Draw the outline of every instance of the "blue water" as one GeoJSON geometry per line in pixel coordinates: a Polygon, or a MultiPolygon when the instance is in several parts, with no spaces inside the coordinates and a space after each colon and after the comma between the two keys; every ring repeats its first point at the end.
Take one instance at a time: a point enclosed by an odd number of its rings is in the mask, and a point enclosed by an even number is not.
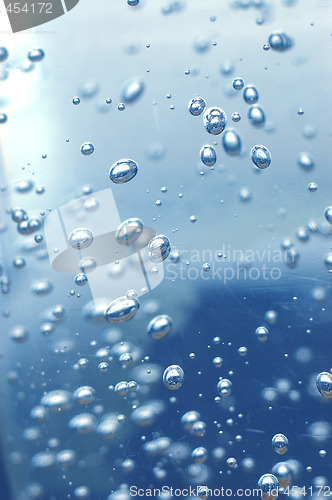
{"type": "Polygon", "coordinates": [[[181,489],[200,485],[215,489],[254,489],[262,475],[274,473],[282,461],[288,471],[287,487],[306,487],[302,494],[290,489],[288,498],[329,496],[331,479],[331,398],[324,398],[315,386],[318,373],[331,371],[331,225],[323,213],[331,204],[330,141],[331,1],[234,0],[141,1],[132,7],[124,0],[81,0],[71,12],[49,23],[21,33],[0,32],[0,45],[8,48],[8,59],[1,62],[1,117],[0,209],[1,413],[0,500],[127,500],[134,485],[146,491],[165,486],[181,489]],[[70,245],[72,229],[89,227],[95,235],[112,234],[99,247],[81,248],[70,263],[95,255],[106,259],[120,222],[140,218],[149,238],[131,249],[127,240],[124,253],[129,260],[88,272],[84,267],[70,274],[68,261],[53,263],[70,245]],[[188,102],[200,95],[208,108],[221,108],[227,116],[227,128],[214,135],[201,114],[189,113],[188,102]],[[170,334],[155,340],[147,332],[148,323],[159,315],[168,315],[173,323],[170,334]],[[129,282],[126,309],[115,313],[125,321],[116,325],[106,321],[105,311],[113,299],[123,295],[129,282]],[[171,364],[180,366],[185,376],[178,390],[171,390],[163,383],[163,373],[171,364]],[[180,420],[188,411],[196,411],[205,430],[200,437],[185,429],[180,420]],[[64,390],[69,404],[59,412],[47,408],[47,395],[64,390]],[[138,173],[110,175],[113,165],[121,159],[133,159],[138,173]],[[96,392],[90,403],[80,405],[73,394],[81,386],[91,386],[96,392]],[[288,451],[280,456],[272,447],[272,436],[282,433],[289,439],[288,451]],[[103,437],[100,424],[107,413],[113,414],[114,438],[103,437]],[[87,413],[90,424],[81,433],[71,428],[73,416],[87,413]],[[148,244],[153,235],[164,235],[164,246],[149,257],[148,244]],[[121,381],[136,381],[138,389],[121,396],[115,388],[121,381]],[[216,150],[216,163],[201,160],[201,148],[208,144],[216,150]],[[216,388],[220,378],[232,381],[231,394],[222,396],[216,388]],[[167,438],[164,448],[157,453],[146,452],[152,440],[167,438]],[[259,126],[253,126],[254,105],[261,106],[266,120],[259,126]],[[197,447],[205,447],[206,461],[196,465],[192,453],[197,447]],[[256,104],[243,94],[246,86],[253,85],[259,94],[256,104]],[[28,55],[33,48],[43,49],[45,58],[32,63],[28,55]],[[118,359],[121,353],[131,353],[133,363],[124,369],[118,359]],[[71,450],[67,465],[59,464],[62,450],[71,450]],[[254,332],[262,326],[269,330],[265,342],[254,332]],[[140,407],[155,414],[137,421],[140,407]],[[26,210],[28,220],[17,222],[18,208],[26,210]],[[242,77],[245,87],[234,90],[233,79],[242,77]],[[251,149],[256,146],[268,156],[252,157],[251,149]],[[39,406],[46,420],[34,420],[33,414],[39,406]],[[46,218],[51,214],[57,222],[47,230],[46,218]]]}

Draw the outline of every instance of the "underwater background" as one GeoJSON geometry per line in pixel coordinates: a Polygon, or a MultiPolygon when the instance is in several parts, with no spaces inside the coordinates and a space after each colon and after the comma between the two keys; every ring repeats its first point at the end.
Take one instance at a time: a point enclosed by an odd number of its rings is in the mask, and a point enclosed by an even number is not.
{"type": "MultiPolygon", "coordinates": [[[[265,484],[264,500],[274,500],[270,487],[279,487],[279,498],[329,497],[332,475],[331,443],[332,349],[331,281],[332,259],[331,88],[332,0],[117,0],[81,0],[74,9],[51,22],[21,33],[9,34],[5,10],[0,13],[0,141],[0,244],[1,496],[5,500],[126,500],[135,496],[133,486],[141,489],[143,498],[151,497],[150,490],[174,487],[177,498],[186,498],[185,488],[202,486],[192,498],[207,498],[206,489],[229,488],[235,497],[239,488],[252,490],[265,484]],[[111,259],[98,268],[96,234],[90,234],[90,219],[100,233],[124,237],[130,260],[111,259]],[[138,250],[127,241],[133,227],[136,237],[145,227],[154,234],[140,245],[149,262],[137,260],[138,250]],[[62,271],[53,264],[66,246],[74,257],[75,267],[62,271]],[[139,275],[127,291],[125,278],[131,270],[139,275]],[[46,225],[56,215],[63,225],[46,225]],[[111,209],[102,205],[104,189],[111,209]],[[73,232],[81,228],[79,244],[73,232]]],[[[102,243],[106,257],[112,251],[102,243]]]]}

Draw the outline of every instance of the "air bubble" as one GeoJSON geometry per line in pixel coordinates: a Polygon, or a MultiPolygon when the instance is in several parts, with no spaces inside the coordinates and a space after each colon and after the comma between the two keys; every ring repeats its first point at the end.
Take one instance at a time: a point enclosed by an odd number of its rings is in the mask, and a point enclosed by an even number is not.
{"type": "Polygon", "coordinates": [[[203,98],[198,96],[199,97],[195,97],[190,100],[188,105],[188,109],[191,115],[196,116],[197,116],[201,115],[204,110],[206,106],[206,102],[203,98]]]}
{"type": "Polygon", "coordinates": [[[258,100],[259,97],[257,89],[252,85],[249,85],[245,87],[243,93],[243,97],[246,103],[252,105],[250,104],[255,104],[258,100]]]}
{"type": "Polygon", "coordinates": [[[175,390],[179,389],[182,385],[184,380],[184,372],[183,370],[180,366],[176,365],[171,365],[164,371],[163,378],[164,385],[169,389],[171,390],[175,390]]]}
{"type": "Polygon", "coordinates": [[[313,158],[310,154],[306,152],[303,152],[298,155],[297,160],[298,166],[302,168],[305,171],[310,171],[314,168],[315,164],[315,162],[313,158]]]}
{"type": "Polygon", "coordinates": [[[44,58],[45,54],[43,50],[39,48],[35,48],[35,49],[30,50],[28,54],[28,57],[31,62],[38,62],[40,61],[44,58]]]}
{"type": "Polygon", "coordinates": [[[89,142],[84,142],[86,143],[83,143],[80,149],[81,149],[81,153],[86,156],[89,155],[91,155],[94,151],[94,146],[93,144],[89,142]]]}
{"type": "Polygon", "coordinates": [[[216,162],[217,157],[215,149],[210,145],[206,145],[201,148],[200,153],[200,157],[203,164],[207,166],[213,166],[216,162]]]}
{"type": "Polygon", "coordinates": [[[118,323],[123,323],[128,321],[135,316],[139,308],[139,303],[137,299],[129,299],[126,297],[121,297],[110,303],[105,312],[105,319],[109,322],[117,324],[118,323]]]}
{"type": "Polygon", "coordinates": [[[253,106],[249,107],[248,114],[248,118],[252,126],[256,127],[257,128],[261,128],[264,126],[265,122],[265,115],[263,109],[258,106],[253,106]]]}
{"type": "Polygon", "coordinates": [[[112,181],[117,184],[122,184],[128,182],[134,178],[137,174],[138,170],[138,166],[136,162],[130,159],[121,159],[112,165],[109,172],[109,176],[112,181]]]}
{"type": "Polygon", "coordinates": [[[251,157],[252,161],[255,165],[257,167],[261,169],[264,169],[270,166],[271,162],[271,155],[268,149],[264,146],[260,145],[255,145],[251,150],[251,157]]]}
{"type": "Polygon", "coordinates": [[[275,452],[279,454],[283,454],[287,452],[288,448],[288,441],[287,437],[283,434],[277,434],[273,436],[272,441],[272,447],[275,452]]]}
{"type": "Polygon", "coordinates": [[[172,320],[170,316],[164,315],[159,315],[152,319],[149,323],[147,327],[147,331],[148,335],[154,339],[159,340],[165,337],[170,333],[172,326],[172,320]]]}
{"type": "Polygon", "coordinates": [[[326,220],[330,223],[328,224],[332,224],[332,207],[330,206],[325,209],[324,213],[326,220]]]}

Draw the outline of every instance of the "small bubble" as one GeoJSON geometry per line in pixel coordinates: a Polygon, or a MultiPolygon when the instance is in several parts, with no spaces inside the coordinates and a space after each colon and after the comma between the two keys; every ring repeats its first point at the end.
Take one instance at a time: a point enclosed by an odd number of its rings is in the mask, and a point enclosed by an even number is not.
{"type": "Polygon", "coordinates": [[[43,50],[39,48],[36,48],[29,51],[28,56],[29,60],[33,62],[38,62],[42,60],[44,58],[45,54],[43,50]]]}
{"type": "Polygon", "coordinates": [[[246,202],[251,200],[252,196],[250,189],[246,187],[242,187],[239,192],[239,196],[240,200],[246,202]]]}
{"type": "Polygon", "coordinates": [[[244,82],[242,78],[235,78],[232,83],[234,90],[241,90],[243,87],[244,86],[244,82]]]}
{"type": "Polygon", "coordinates": [[[327,398],[332,398],[332,374],[328,372],[321,372],[317,377],[316,381],[316,385],[318,390],[322,397],[327,398]]]}
{"type": "Polygon", "coordinates": [[[148,245],[149,255],[150,260],[154,263],[158,263],[164,261],[169,255],[171,250],[171,246],[168,238],[164,235],[158,235],[151,239],[148,245]]]}
{"type": "Polygon", "coordinates": [[[233,122],[239,122],[241,119],[241,117],[240,113],[236,112],[234,112],[231,117],[233,122]]]}
{"type": "Polygon", "coordinates": [[[182,385],[184,380],[184,372],[182,368],[180,366],[176,365],[172,365],[165,369],[165,370],[163,374],[163,380],[164,384],[167,388],[171,390],[175,390],[179,389],[182,385]]]}
{"type": "Polygon", "coordinates": [[[252,161],[255,165],[257,167],[261,169],[264,169],[270,166],[271,162],[271,155],[268,149],[264,146],[260,145],[255,145],[251,150],[251,157],[252,161]]]}
{"type": "MultiPolygon", "coordinates": [[[[135,78],[126,82],[123,87],[121,93],[121,99],[122,99],[124,103],[132,103],[140,98],[143,93],[145,89],[145,85],[144,83],[141,79],[135,78]]],[[[117,108],[121,111],[123,110],[121,109],[117,108]]]]}
{"type": "Polygon", "coordinates": [[[256,329],[255,334],[257,338],[260,342],[264,342],[267,340],[268,336],[269,333],[267,328],[263,326],[261,326],[256,329]]]}
{"type": "Polygon", "coordinates": [[[261,496],[263,500],[274,500],[278,495],[279,482],[277,478],[272,474],[265,474],[260,477],[260,478],[258,482],[258,486],[261,491],[261,496]]]}
{"type": "Polygon", "coordinates": [[[226,379],[220,379],[217,385],[217,389],[220,395],[224,397],[226,397],[230,395],[232,387],[232,383],[230,380],[226,379]]]}
{"type": "Polygon", "coordinates": [[[86,284],[88,280],[86,275],[83,273],[81,273],[76,275],[75,280],[76,285],[81,286],[85,285],[86,284]]]}
{"type": "Polygon", "coordinates": [[[213,365],[217,368],[221,367],[223,363],[223,359],[222,358],[218,356],[213,359],[213,365]]]}
{"type": "Polygon", "coordinates": [[[247,354],[247,348],[243,346],[239,348],[238,351],[239,355],[242,356],[246,356],[247,354]]]}
{"type": "Polygon", "coordinates": [[[212,166],[216,163],[217,157],[215,149],[211,146],[210,145],[206,145],[201,148],[200,153],[200,157],[203,164],[207,166],[212,166]]]}
{"type": "Polygon", "coordinates": [[[297,160],[298,166],[299,166],[305,171],[309,171],[313,169],[315,165],[315,162],[313,158],[310,154],[306,152],[303,152],[298,155],[297,160]]]}
{"type": "Polygon", "coordinates": [[[224,131],[227,123],[227,117],[225,112],[221,108],[215,107],[211,107],[206,110],[203,116],[203,123],[206,129],[210,134],[217,135],[224,131]]]}
{"type": "Polygon", "coordinates": [[[81,153],[84,155],[91,155],[94,151],[94,145],[92,143],[88,142],[84,143],[83,143],[80,149],[81,149],[81,153]]]}
{"type": "Polygon", "coordinates": [[[88,247],[92,244],[93,240],[94,239],[93,234],[89,229],[83,228],[77,228],[70,233],[68,240],[72,248],[77,249],[83,249],[88,247]]]}
{"type": "Polygon", "coordinates": [[[135,316],[139,308],[139,303],[137,299],[129,299],[126,297],[120,297],[109,304],[105,312],[105,318],[108,322],[115,323],[123,323],[129,320],[135,316]]]}
{"type": "Polygon", "coordinates": [[[248,118],[252,126],[259,128],[263,127],[265,123],[265,115],[263,109],[258,106],[253,105],[249,108],[248,113],[248,118]]]}

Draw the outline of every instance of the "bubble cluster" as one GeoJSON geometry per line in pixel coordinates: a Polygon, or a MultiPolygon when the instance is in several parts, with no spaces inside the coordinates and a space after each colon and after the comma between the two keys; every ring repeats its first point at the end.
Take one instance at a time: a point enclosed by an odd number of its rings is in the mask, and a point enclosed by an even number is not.
{"type": "Polygon", "coordinates": [[[172,319],[167,315],[159,315],[152,319],[149,323],[147,327],[147,332],[150,337],[156,340],[159,340],[169,335],[172,328],[172,319]]]}
{"type": "Polygon", "coordinates": [[[269,40],[268,41],[271,48],[272,49],[281,52],[285,51],[289,49],[293,46],[293,43],[290,37],[288,37],[285,33],[281,32],[274,32],[269,36],[269,40]]]}
{"type": "Polygon", "coordinates": [[[211,166],[215,165],[217,158],[216,152],[213,146],[207,145],[206,145],[201,148],[200,153],[200,157],[203,164],[207,166],[211,166]]]}
{"type": "Polygon", "coordinates": [[[217,389],[220,395],[225,397],[230,395],[232,388],[232,382],[228,379],[220,379],[217,385],[217,389]]]}
{"type": "Polygon", "coordinates": [[[243,97],[246,103],[251,105],[256,103],[258,101],[259,95],[257,89],[252,85],[248,85],[244,88],[243,93],[243,97]]]}
{"type": "Polygon", "coordinates": [[[315,167],[315,163],[314,159],[311,154],[310,154],[306,152],[303,152],[298,155],[297,160],[298,166],[304,170],[305,171],[310,171],[315,167]]]}
{"type": "Polygon", "coordinates": [[[256,329],[255,334],[257,338],[260,342],[263,342],[267,340],[268,336],[269,333],[267,328],[263,326],[261,326],[256,329]]]}
{"type": "Polygon", "coordinates": [[[94,151],[94,146],[93,144],[89,142],[86,142],[81,145],[81,153],[86,156],[91,155],[94,151]]]}
{"type": "MultiPolygon", "coordinates": [[[[131,80],[130,80],[125,83],[121,93],[121,98],[124,103],[132,103],[140,98],[144,92],[145,86],[144,82],[141,79],[135,78],[131,80]]],[[[137,2],[135,5],[139,4],[137,2]]]]}
{"type": "Polygon", "coordinates": [[[327,207],[324,212],[325,217],[328,222],[330,223],[328,224],[332,224],[332,207],[327,207]]]}
{"type": "Polygon", "coordinates": [[[242,78],[235,78],[232,83],[234,90],[241,90],[243,87],[244,86],[244,82],[242,78]]]}
{"type": "Polygon", "coordinates": [[[28,54],[28,57],[31,62],[37,62],[41,61],[44,57],[45,55],[44,51],[40,48],[33,48],[35,49],[31,49],[28,54]]]}
{"type": "Polygon", "coordinates": [[[253,105],[249,108],[248,113],[248,117],[249,121],[253,126],[257,128],[261,128],[264,126],[265,122],[265,116],[264,112],[261,107],[253,105]]]}
{"type": "Polygon", "coordinates": [[[171,365],[167,368],[166,368],[163,374],[163,380],[164,384],[167,388],[171,390],[175,390],[179,389],[182,385],[184,380],[184,372],[182,368],[180,366],[176,365],[171,365]]]}
{"type": "Polygon", "coordinates": [[[258,482],[258,488],[260,488],[262,492],[261,496],[263,500],[274,500],[278,495],[279,483],[277,478],[272,474],[265,474],[260,477],[260,478],[258,482]]]}
{"type": "Polygon", "coordinates": [[[242,143],[240,137],[236,131],[231,129],[226,129],[223,135],[222,144],[223,142],[223,147],[226,153],[231,156],[239,156],[241,152],[242,143]]]}
{"type": "Polygon", "coordinates": [[[94,237],[92,231],[86,228],[77,228],[70,233],[68,240],[71,247],[75,249],[82,249],[87,248],[93,243],[94,237]]]}

